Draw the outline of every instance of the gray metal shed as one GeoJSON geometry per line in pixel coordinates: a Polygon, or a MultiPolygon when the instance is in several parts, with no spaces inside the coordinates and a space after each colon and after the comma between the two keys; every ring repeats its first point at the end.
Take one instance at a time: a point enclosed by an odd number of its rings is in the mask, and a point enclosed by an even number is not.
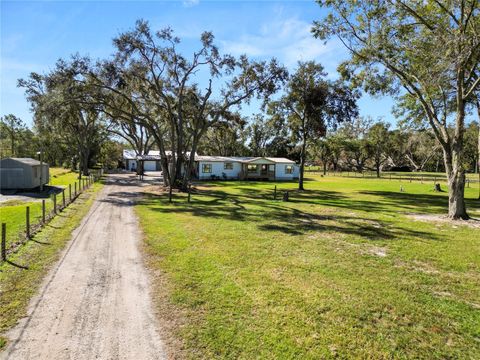
{"type": "Polygon", "coordinates": [[[40,161],[30,158],[6,158],[0,160],[0,189],[32,189],[40,186],[40,178],[42,178],[42,183],[46,185],[49,181],[49,165],[43,162],[43,172],[41,177],[40,174],[40,161]]]}

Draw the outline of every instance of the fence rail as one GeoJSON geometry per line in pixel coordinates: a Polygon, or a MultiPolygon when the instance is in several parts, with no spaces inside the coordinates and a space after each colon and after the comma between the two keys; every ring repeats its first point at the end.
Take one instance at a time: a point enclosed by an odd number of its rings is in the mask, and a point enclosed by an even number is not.
{"type": "Polygon", "coordinates": [[[51,210],[47,212],[47,205],[45,199],[42,199],[41,206],[41,215],[36,218],[37,221],[32,222],[30,205],[25,206],[25,230],[12,236],[14,240],[9,242],[7,247],[7,223],[2,223],[1,232],[1,254],[0,262],[7,261],[8,255],[15,253],[18,249],[30,239],[56,216],[71,204],[86,190],[92,186],[95,182],[99,180],[103,172],[96,172],[79,180],[74,183],[75,190],[73,194],[71,184],[68,185],[68,189],[69,193],[67,198],[65,194],[66,187],[61,191],[61,201],[57,202],[57,194],[53,195],[52,200],[53,206],[51,210]]]}
{"type": "MultiPolygon", "coordinates": [[[[389,180],[395,180],[409,182],[417,181],[424,182],[447,182],[447,175],[430,173],[415,173],[381,172],[380,179],[389,180]]],[[[365,171],[361,172],[355,171],[328,171],[324,175],[323,170],[311,169],[305,169],[305,175],[311,174],[325,176],[351,177],[352,178],[377,178],[376,171],[365,171]]],[[[475,183],[479,182],[478,178],[478,174],[468,173],[466,180],[466,187],[471,183],[475,183]]]]}

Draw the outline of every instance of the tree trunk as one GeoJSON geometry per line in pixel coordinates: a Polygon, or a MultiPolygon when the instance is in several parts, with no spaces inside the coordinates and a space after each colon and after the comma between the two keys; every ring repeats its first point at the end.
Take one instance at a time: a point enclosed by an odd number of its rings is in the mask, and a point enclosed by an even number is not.
{"type": "Polygon", "coordinates": [[[323,161],[323,175],[326,176],[327,168],[327,161],[323,161]]]}
{"type": "Polygon", "coordinates": [[[83,158],[82,165],[82,169],[81,171],[85,177],[89,175],[89,168],[88,170],[90,152],[88,148],[89,147],[85,148],[83,153],[82,154],[83,158]]]}
{"type": "Polygon", "coordinates": [[[459,162],[459,150],[454,148],[451,152],[444,149],[445,165],[448,181],[449,194],[448,217],[456,220],[461,219],[465,220],[469,219],[466,209],[464,196],[465,182],[465,173],[459,162]]]}
{"type": "Polygon", "coordinates": [[[478,180],[479,182],[478,187],[479,191],[478,195],[478,199],[480,199],[480,102],[478,99],[476,102],[478,117],[478,143],[477,162],[477,166],[478,180]]]}
{"type": "Polygon", "coordinates": [[[304,176],[305,158],[306,142],[306,138],[304,135],[303,139],[300,157],[299,185],[298,188],[300,190],[304,190],[304,176]]]}
{"type": "Polygon", "coordinates": [[[11,157],[15,157],[15,142],[14,129],[12,125],[11,132],[11,157]]]}
{"type": "Polygon", "coordinates": [[[85,159],[83,163],[82,170],[82,172],[84,176],[88,176],[89,172],[88,167],[88,160],[85,159]]]}
{"type": "Polygon", "coordinates": [[[138,160],[137,158],[137,162],[136,173],[138,175],[143,175],[144,173],[144,161],[142,160],[138,160]]]}
{"type": "Polygon", "coordinates": [[[381,165],[379,160],[378,159],[375,163],[376,173],[377,178],[380,178],[380,167],[381,165]]]}
{"type": "Polygon", "coordinates": [[[184,178],[184,188],[187,189],[189,188],[190,184],[189,184],[192,178],[192,172],[194,167],[195,161],[195,155],[198,144],[200,138],[204,131],[200,131],[200,133],[194,135],[192,141],[191,152],[189,158],[187,162],[187,167],[186,172],[184,178]]]}
{"type": "Polygon", "coordinates": [[[449,174],[448,178],[449,192],[449,202],[448,217],[452,219],[461,219],[465,220],[469,219],[466,209],[464,196],[465,182],[465,173],[462,171],[457,171],[449,174]]]}

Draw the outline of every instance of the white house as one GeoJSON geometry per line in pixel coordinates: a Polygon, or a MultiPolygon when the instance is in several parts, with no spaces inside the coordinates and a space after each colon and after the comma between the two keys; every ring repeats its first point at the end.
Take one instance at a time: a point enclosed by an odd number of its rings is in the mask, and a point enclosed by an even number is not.
{"type": "MultiPolygon", "coordinates": [[[[266,180],[292,180],[299,177],[299,168],[294,161],[285,158],[263,157],[236,157],[204,156],[196,155],[195,160],[194,177],[201,180],[214,179],[234,179],[245,180],[249,179],[266,180]]],[[[148,155],[137,156],[133,150],[123,150],[125,169],[132,171],[136,171],[138,165],[138,161],[143,160],[145,171],[161,171],[160,156],[159,151],[149,151],[148,155]]],[[[167,156],[171,155],[171,152],[167,152],[167,156]]]]}
{"type": "Polygon", "coordinates": [[[245,180],[249,179],[266,180],[292,180],[299,177],[299,168],[294,161],[285,158],[263,157],[229,157],[207,156],[197,156],[195,157],[196,165],[196,174],[199,179],[236,179],[245,180]]]}

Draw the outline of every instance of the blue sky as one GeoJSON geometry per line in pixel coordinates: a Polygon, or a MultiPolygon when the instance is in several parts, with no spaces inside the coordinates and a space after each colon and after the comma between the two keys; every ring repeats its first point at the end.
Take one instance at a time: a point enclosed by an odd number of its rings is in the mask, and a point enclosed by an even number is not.
{"type": "MultiPolygon", "coordinates": [[[[198,39],[202,31],[208,30],[213,32],[221,51],[239,55],[244,53],[258,60],[276,57],[292,71],[298,60],[315,60],[322,63],[331,77],[336,77],[336,66],[348,56],[344,48],[335,41],[324,44],[310,35],[311,22],[321,17],[321,10],[314,1],[292,1],[288,2],[262,1],[209,1],[203,0],[169,1],[2,1],[0,3],[1,11],[0,115],[13,113],[31,125],[32,115],[22,89],[16,87],[17,78],[27,78],[30,72],[45,72],[52,68],[57,59],[77,52],[96,58],[107,57],[113,53],[112,38],[120,33],[133,27],[136,19],[142,18],[149,21],[153,30],[171,26],[182,40],[186,54],[191,53],[198,45],[198,39]]],[[[366,96],[359,101],[361,114],[380,117],[394,124],[395,120],[391,114],[392,100],[388,98],[373,98],[366,96]]],[[[259,111],[254,104],[243,109],[246,114],[259,111]]]]}

